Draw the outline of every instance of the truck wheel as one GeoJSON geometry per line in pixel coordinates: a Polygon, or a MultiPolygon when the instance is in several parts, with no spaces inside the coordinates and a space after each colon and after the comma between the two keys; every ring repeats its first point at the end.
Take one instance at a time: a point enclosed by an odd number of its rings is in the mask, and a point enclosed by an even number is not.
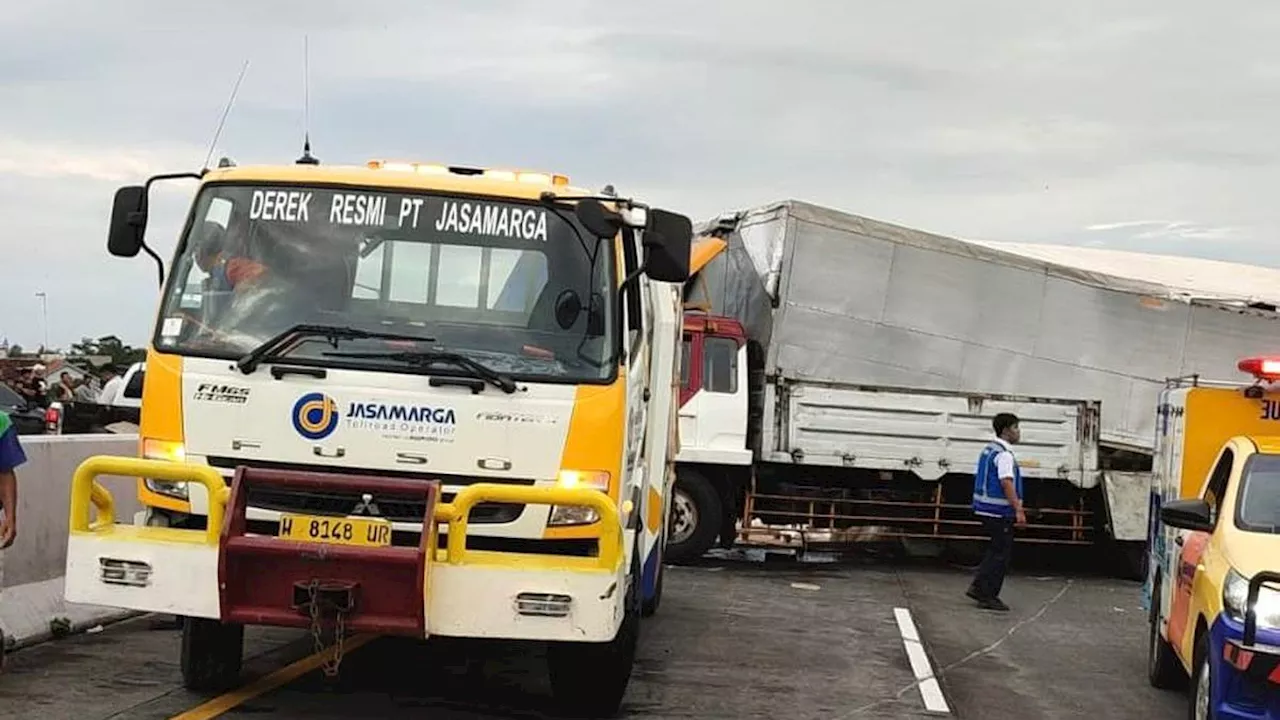
{"type": "Polygon", "coordinates": [[[233,687],[239,677],[242,663],[244,630],[243,625],[230,625],[206,618],[186,617],[184,622],[181,648],[181,669],[184,687],[197,692],[223,691],[233,687]]]}
{"type": "Polygon", "coordinates": [[[641,568],[638,549],[633,555],[632,570],[633,581],[628,588],[624,608],[624,618],[614,639],[604,643],[570,642],[552,643],[548,649],[548,667],[552,692],[557,702],[569,717],[594,718],[607,718],[616,716],[621,707],[633,668],[640,629],[641,607],[641,568]]]}
{"type": "Polygon", "coordinates": [[[1159,618],[1160,590],[1161,581],[1158,576],[1154,584],[1149,615],[1148,672],[1149,683],[1154,687],[1162,689],[1178,689],[1185,677],[1178,660],[1169,644],[1159,632],[1160,622],[1159,618]]]}
{"type": "Polygon", "coordinates": [[[1194,652],[1193,675],[1191,691],[1188,695],[1188,717],[1192,720],[1212,720],[1217,716],[1212,704],[1212,695],[1211,691],[1215,680],[1213,676],[1213,664],[1209,656],[1209,634],[1205,632],[1196,640],[1194,652]]]}
{"type": "Polygon", "coordinates": [[[715,544],[722,518],[722,502],[716,490],[703,474],[691,469],[681,468],[678,472],[672,498],[669,522],[669,538],[666,550],[668,561],[674,564],[682,564],[699,558],[715,544]]]}

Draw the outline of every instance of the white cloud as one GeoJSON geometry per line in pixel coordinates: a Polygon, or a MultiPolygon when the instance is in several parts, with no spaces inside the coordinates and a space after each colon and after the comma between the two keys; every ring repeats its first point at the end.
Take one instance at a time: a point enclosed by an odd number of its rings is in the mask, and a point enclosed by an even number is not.
{"type": "MultiPolygon", "coordinates": [[[[156,309],[154,269],[146,259],[120,260],[105,255],[106,224],[115,185],[140,182],[151,172],[196,169],[243,61],[251,65],[218,145],[239,162],[291,162],[302,150],[302,34],[311,38],[311,138],[325,163],[387,157],[538,168],[567,173],[588,188],[608,184],[702,218],[727,209],[795,197],[946,234],[1003,241],[1072,243],[1273,263],[1269,230],[1280,222],[1270,189],[1280,185],[1280,105],[1271,91],[1280,72],[1280,7],[1261,3],[1228,11],[1188,0],[1038,4],[987,0],[951,5],[921,0],[881,3],[822,0],[785,4],[747,0],[690,4],[659,1],[602,9],[584,0],[549,5],[510,0],[447,4],[394,0],[354,4],[326,0],[232,1],[210,8],[175,2],[52,0],[13,7],[0,30],[0,250],[9,251],[0,278],[16,304],[0,321],[0,332],[29,345],[40,337],[39,317],[22,300],[48,287],[52,338],[62,344],[84,334],[114,332],[141,342],[156,309]]],[[[148,236],[162,254],[172,251],[190,184],[160,187],[148,236]]]]}

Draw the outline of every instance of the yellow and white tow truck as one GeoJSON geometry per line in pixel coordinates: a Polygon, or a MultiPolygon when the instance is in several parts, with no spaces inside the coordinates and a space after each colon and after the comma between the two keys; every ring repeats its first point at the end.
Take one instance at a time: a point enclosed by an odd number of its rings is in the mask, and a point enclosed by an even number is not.
{"type": "Polygon", "coordinates": [[[596,194],[571,187],[564,175],[371,160],[366,166],[322,166],[308,154],[293,165],[239,167],[224,159],[216,169],[160,176],[116,192],[108,242],[111,254],[130,258],[143,249],[161,265],[162,296],[147,358],[138,457],[91,457],[73,478],[66,584],[67,600],[177,615],[183,619],[182,672],[187,688],[229,688],[239,677],[245,625],[291,626],[334,635],[333,673],[346,633],[548,641],[553,694],[569,708],[599,717],[616,712],[629,681],[641,616],[657,609],[673,467],[680,330],[680,288],[690,272],[690,219],[617,196],[610,186],[596,194]],[[144,240],[151,183],[179,177],[197,178],[199,185],[168,273],[144,240]],[[131,524],[118,522],[102,475],[134,477],[146,512],[131,524]]]}

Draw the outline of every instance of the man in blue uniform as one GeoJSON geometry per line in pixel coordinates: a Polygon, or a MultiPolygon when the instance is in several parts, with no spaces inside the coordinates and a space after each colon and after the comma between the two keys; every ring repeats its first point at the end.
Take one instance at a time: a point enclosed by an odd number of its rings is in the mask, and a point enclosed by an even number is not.
{"type": "MultiPolygon", "coordinates": [[[[0,410],[0,551],[11,546],[16,536],[17,495],[15,468],[25,463],[27,459],[19,441],[16,428],[6,413],[0,410]]],[[[0,632],[0,669],[4,664],[4,637],[0,632]]],[[[0,587],[3,587],[3,553],[0,553],[0,587]]]]}
{"type": "Polygon", "coordinates": [[[1022,503],[1023,491],[1020,471],[1011,445],[1020,441],[1019,420],[1014,414],[1000,413],[993,418],[993,427],[996,437],[983,449],[976,466],[972,506],[990,540],[984,557],[966,594],[983,608],[1005,612],[1010,609],[999,597],[1011,557],[1015,527],[1026,526],[1026,517],[1022,503]]]}

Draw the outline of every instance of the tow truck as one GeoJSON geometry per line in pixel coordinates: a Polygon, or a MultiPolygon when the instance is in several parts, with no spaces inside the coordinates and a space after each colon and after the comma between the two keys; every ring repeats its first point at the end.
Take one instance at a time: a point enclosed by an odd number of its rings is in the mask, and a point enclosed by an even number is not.
{"type": "Polygon", "coordinates": [[[240,167],[226,159],[199,172],[159,175],[116,191],[108,236],[109,253],[126,258],[145,250],[158,264],[162,293],[146,361],[138,457],[93,456],[76,469],[71,486],[66,600],[177,616],[182,622],[181,668],[185,687],[203,692],[231,687],[239,679],[246,625],[307,628],[326,651],[325,672],[336,674],[348,634],[547,641],[552,693],[571,711],[598,717],[616,714],[629,681],[641,618],[658,607],[676,439],[681,284],[688,278],[693,227],[687,217],[619,196],[610,185],[593,194],[552,173],[377,160],[362,166],[321,166],[308,149],[295,164],[240,167]],[[179,177],[200,181],[168,272],[145,238],[151,185],[179,177]],[[146,510],[131,523],[118,521],[104,476],[132,477],[146,510]]]}
{"type": "Polygon", "coordinates": [[[1269,720],[1280,718],[1280,387],[1280,358],[1241,359],[1237,368],[1255,378],[1253,383],[1207,382],[1197,377],[1172,379],[1160,398],[1148,537],[1149,571],[1143,595],[1149,612],[1148,676],[1153,687],[1178,690],[1190,680],[1189,717],[1202,719],[1269,720]]]}

